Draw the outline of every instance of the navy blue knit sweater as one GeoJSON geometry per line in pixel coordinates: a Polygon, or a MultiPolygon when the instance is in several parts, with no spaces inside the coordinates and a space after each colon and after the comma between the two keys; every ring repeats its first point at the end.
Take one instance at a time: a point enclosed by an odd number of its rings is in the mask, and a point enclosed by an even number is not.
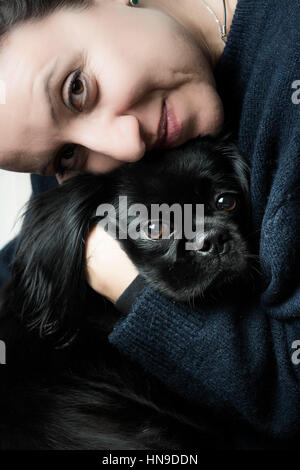
{"type": "Polygon", "coordinates": [[[233,298],[230,306],[220,305],[219,309],[194,311],[161,295],[146,285],[133,303],[130,313],[117,324],[110,336],[110,342],[125,354],[142,364],[145,369],[158,377],[171,388],[195,403],[209,408],[219,415],[248,423],[265,434],[286,438],[296,434],[300,427],[300,278],[299,273],[300,251],[300,2],[293,0],[239,0],[227,44],[216,70],[218,87],[225,106],[225,112],[237,134],[240,149],[248,159],[251,167],[251,186],[254,229],[259,237],[260,259],[264,282],[263,292],[249,304],[237,304],[233,298]]]}

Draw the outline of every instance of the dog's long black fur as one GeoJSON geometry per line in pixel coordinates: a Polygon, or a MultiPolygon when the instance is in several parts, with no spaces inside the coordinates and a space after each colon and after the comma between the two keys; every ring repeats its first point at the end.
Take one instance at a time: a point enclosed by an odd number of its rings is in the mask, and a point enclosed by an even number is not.
{"type": "Polygon", "coordinates": [[[193,141],[175,150],[148,153],[141,162],[126,165],[107,175],[83,175],[76,177],[54,190],[40,195],[30,202],[23,226],[11,280],[2,291],[0,309],[7,347],[7,365],[1,367],[0,397],[0,449],[171,449],[225,447],[230,444],[221,424],[201,410],[195,411],[194,407],[172,393],[153,377],[149,377],[138,365],[121,356],[109,343],[107,337],[120,315],[110,303],[92,291],[85,281],[85,243],[90,229],[98,220],[94,213],[101,202],[109,202],[117,206],[118,195],[128,195],[128,204],[136,202],[148,205],[152,203],[205,203],[205,222],[213,233],[226,230],[226,238],[220,243],[223,250],[225,242],[230,244],[225,257],[220,255],[220,245],[215,252],[215,239],[204,249],[185,255],[179,240],[124,240],[120,242],[150,284],[180,301],[189,301],[190,297],[212,298],[217,289],[221,295],[230,290],[229,286],[246,272],[250,255],[246,241],[249,218],[249,192],[247,167],[234,146],[225,139],[204,138],[193,141]],[[217,206],[218,197],[227,193],[236,198],[237,208],[231,212],[217,206]]]}

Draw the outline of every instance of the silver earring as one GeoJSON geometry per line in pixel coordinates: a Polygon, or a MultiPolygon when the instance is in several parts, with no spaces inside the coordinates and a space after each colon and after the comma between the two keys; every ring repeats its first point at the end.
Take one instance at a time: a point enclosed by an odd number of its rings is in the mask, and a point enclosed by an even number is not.
{"type": "Polygon", "coordinates": [[[139,0],[129,0],[130,5],[134,7],[135,6],[137,5],[139,0]]]}

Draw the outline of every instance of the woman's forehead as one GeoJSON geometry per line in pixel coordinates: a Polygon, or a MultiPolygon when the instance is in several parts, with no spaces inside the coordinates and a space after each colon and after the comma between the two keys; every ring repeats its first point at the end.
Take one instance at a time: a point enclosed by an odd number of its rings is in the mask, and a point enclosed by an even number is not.
{"type": "Polygon", "coordinates": [[[35,22],[31,24],[27,22],[16,28],[8,35],[0,55],[0,79],[5,91],[5,104],[0,105],[0,134],[1,138],[0,151],[0,167],[10,169],[25,171],[40,171],[42,166],[49,160],[50,147],[54,145],[54,127],[51,122],[51,113],[45,89],[50,71],[58,60],[68,63],[67,59],[72,55],[71,46],[71,39],[63,37],[64,33],[60,33],[49,42],[49,39],[53,33],[54,24],[51,17],[35,22]]]}

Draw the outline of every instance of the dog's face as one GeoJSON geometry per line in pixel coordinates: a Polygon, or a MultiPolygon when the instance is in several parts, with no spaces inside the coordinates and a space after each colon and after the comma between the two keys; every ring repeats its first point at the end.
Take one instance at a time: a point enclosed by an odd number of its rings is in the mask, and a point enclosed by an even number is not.
{"type": "MultiPolygon", "coordinates": [[[[222,287],[244,274],[247,269],[249,255],[246,242],[249,214],[247,168],[234,146],[222,143],[217,144],[213,139],[197,139],[175,151],[162,153],[157,156],[150,155],[144,163],[132,165],[129,179],[125,178],[129,192],[123,185],[119,189],[119,195],[128,194],[128,206],[143,203],[147,208],[148,217],[140,217],[138,228],[141,236],[134,240],[129,237],[120,241],[129,256],[137,266],[141,274],[157,289],[178,300],[186,300],[203,295],[209,289],[213,290],[222,287]],[[153,204],[175,209],[163,213],[153,214],[153,204]]],[[[132,223],[130,216],[127,222],[132,223]]]]}

